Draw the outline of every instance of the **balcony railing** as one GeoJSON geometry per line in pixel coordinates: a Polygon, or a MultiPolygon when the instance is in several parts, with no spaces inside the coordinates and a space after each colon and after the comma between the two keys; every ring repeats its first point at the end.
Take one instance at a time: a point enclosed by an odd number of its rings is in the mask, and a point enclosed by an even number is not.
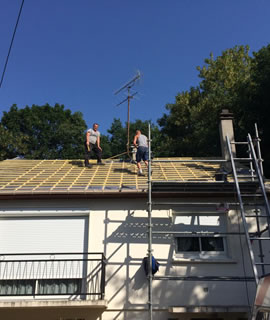
{"type": "Polygon", "coordinates": [[[93,300],[104,299],[105,289],[105,258],[103,253],[22,253],[18,254],[10,253],[0,254],[0,296],[27,296],[31,297],[42,296],[47,296],[77,299],[89,299],[93,300]]]}

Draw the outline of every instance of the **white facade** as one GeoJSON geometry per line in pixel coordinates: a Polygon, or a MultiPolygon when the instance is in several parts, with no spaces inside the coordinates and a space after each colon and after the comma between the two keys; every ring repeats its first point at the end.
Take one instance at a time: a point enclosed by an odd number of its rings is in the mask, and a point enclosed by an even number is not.
{"type": "MultiPolygon", "coordinates": [[[[107,260],[106,271],[105,298],[108,309],[98,312],[98,304],[87,312],[83,309],[73,308],[68,318],[65,309],[58,308],[57,315],[50,310],[52,317],[43,319],[98,319],[102,320],[147,319],[148,282],[141,261],[147,254],[148,243],[147,232],[147,212],[146,199],[120,199],[84,200],[2,201],[0,213],[0,231],[2,227],[0,244],[2,259],[6,259],[3,253],[17,253],[21,252],[34,253],[41,251],[46,252],[103,252],[107,260]]],[[[194,277],[198,276],[213,277],[252,277],[252,272],[244,236],[234,235],[226,235],[225,233],[242,231],[239,222],[239,213],[233,208],[227,212],[214,205],[196,206],[174,206],[170,208],[153,210],[153,231],[179,231],[183,232],[198,231],[207,232],[211,231],[224,233],[216,237],[222,238],[223,247],[220,247],[221,240],[209,239],[200,239],[194,234],[185,238],[196,238],[195,242],[200,244],[200,252],[179,252],[179,246],[186,246],[187,241],[177,241],[178,234],[155,234],[153,238],[153,254],[161,265],[156,277],[169,276],[171,280],[153,280],[153,307],[155,320],[209,318],[216,315],[216,319],[244,319],[253,302],[255,289],[253,281],[210,281],[206,279],[196,280],[179,280],[179,277],[194,277]],[[212,240],[219,245],[216,251],[204,251],[212,240]]],[[[0,313],[7,319],[13,319],[12,314],[17,310],[6,308],[0,308],[0,313]]],[[[37,315],[44,306],[39,305],[39,309],[27,308],[27,316],[30,320],[32,314],[37,315]]],[[[0,297],[0,304],[14,299],[25,300],[25,297],[0,297]]],[[[36,302],[42,298],[34,297],[36,302]]],[[[41,312],[38,317],[43,320],[41,312]]],[[[92,298],[82,297],[87,300],[92,298]]]]}

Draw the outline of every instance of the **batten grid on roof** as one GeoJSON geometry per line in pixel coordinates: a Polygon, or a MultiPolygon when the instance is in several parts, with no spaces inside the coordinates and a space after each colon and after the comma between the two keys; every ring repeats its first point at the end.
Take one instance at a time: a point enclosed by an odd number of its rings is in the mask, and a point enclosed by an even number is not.
{"type": "MultiPolygon", "coordinates": [[[[106,162],[105,166],[97,166],[94,160],[91,160],[93,167],[89,169],[83,166],[83,160],[34,160],[16,159],[14,160],[5,160],[0,163],[0,194],[7,194],[11,193],[16,194],[27,192],[36,193],[55,193],[59,192],[71,194],[73,193],[123,191],[141,191],[147,189],[147,174],[144,176],[138,176],[136,172],[136,166],[130,162],[115,160],[106,162]]],[[[215,181],[215,175],[221,165],[210,158],[208,163],[206,158],[157,158],[152,166],[153,170],[152,179],[153,182],[164,181],[193,182],[198,181],[211,183],[215,181]]]]}

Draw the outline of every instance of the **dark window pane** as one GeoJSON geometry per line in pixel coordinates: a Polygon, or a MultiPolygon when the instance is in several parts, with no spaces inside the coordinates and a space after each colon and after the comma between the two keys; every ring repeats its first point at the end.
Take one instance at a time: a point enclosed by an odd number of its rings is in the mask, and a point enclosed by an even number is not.
{"type": "Polygon", "coordinates": [[[180,252],[193,252],[195,251],[199,252],[200,251],[199,242],[199,238],[193,237],[178,237],[177,240],[177,251],[180,252]]]}
{"type": "Polygon", "coordinates": [[[202,251],[224,251],[223,237],[202,237],[201,240],[202,247],[202,251]]]}

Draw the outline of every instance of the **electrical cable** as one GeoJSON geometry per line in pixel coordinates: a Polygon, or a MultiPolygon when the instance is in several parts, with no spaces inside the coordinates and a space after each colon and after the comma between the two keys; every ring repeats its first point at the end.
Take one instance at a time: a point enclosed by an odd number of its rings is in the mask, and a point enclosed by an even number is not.
{"type": "Polygon", "coordinates": [[[7,56],[6,60],[2,74],[1,80],[0,83],[0,87],[1,89],[2,85],[4,78],[8,62],[11,51],[13,44],[16,32],[20,18],[22,10],[24,4],[24,0],[22,0],[22,1],[19,12],[16,23],[13,34],[10,45],[7,56]]]}
{"type": "Polygon", "coordinates": [[[121,155],[127,154],[127,152],[123,152],[123,153],[118,154],[108,158],[106,158],[106,160],[110,160],[116,158],[121,155]]]}

